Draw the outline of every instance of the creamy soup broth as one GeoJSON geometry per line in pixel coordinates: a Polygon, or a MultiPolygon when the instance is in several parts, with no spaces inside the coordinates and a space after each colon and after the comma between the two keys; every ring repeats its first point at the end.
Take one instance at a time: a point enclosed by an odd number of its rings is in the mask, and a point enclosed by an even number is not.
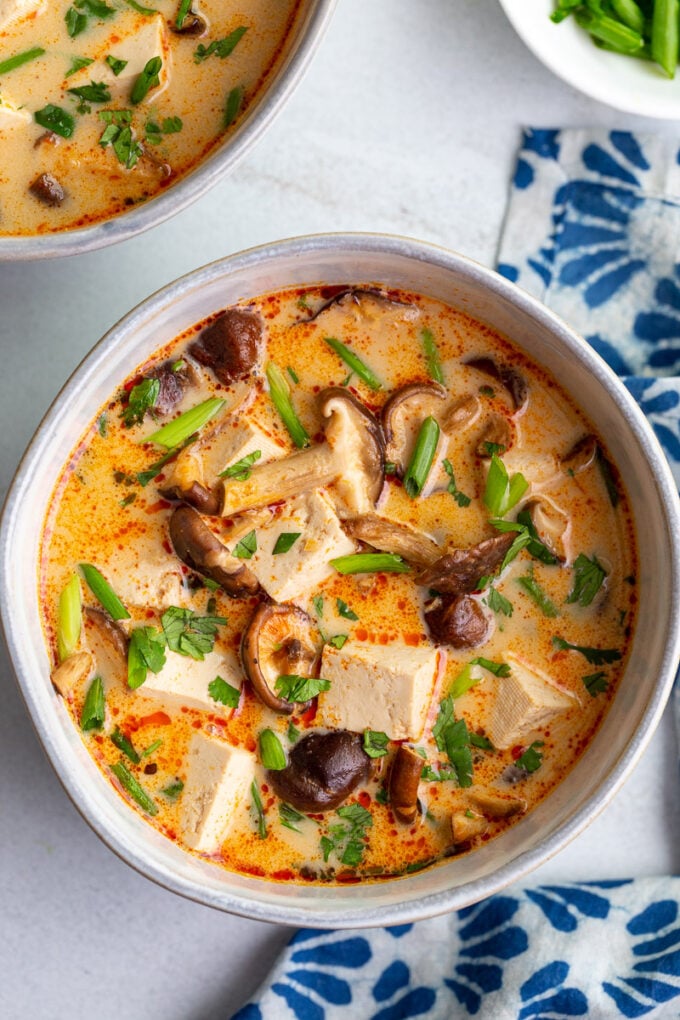
{"type": "Polygon", "coordinates": [[[264,89],[296,18],[300,0],[252,0],[247,5],[219,0],[201,0],[190,7],[178,32],[179,0],[167,0],[130,6],[125,0],[74,3],[27,0],[0,0],[0,229],[0,235],[39,234],[81,227],[114,216],[156,195],[190,171],[222,141],[264,89]],[[142,80],[150,62],[158,57],[161,67],[145,95],[142,80]]]}
{"type": "MultiPolygon", "coordinates": [[[[231,870],[276,880],[334,882],[397,876],[480,846],[517,822],[552,790],[585,751],[617,690],[635,624],[636,558],[632,521],[621,481],[586,418],[552,380],[499,334],[436,300],[372,286],[343,295],[325,288],[296,289],[242,302],[257,339],[249,369],[222,380],[195,356],[219,315],[172,339],[144,366],[127,365],[127,375],[80,442],[56,487],[44,529],[40,578],[45,634],[57,670],[60,593],[75,583],[85,606],[80,634],[68,642],[54,680],[80,727],[94,676],[101,677],[104,705],[82,737],[105,777],[165,836],[231,870]],[[357,509],[341,489],[353,466],[348,461],[320,485],[301,479],[295,491],[257,503],[264,471],[300,455],[273,400],[266,368],[279,367],[298,419],[309,436],[307,451],[328,447],[334,414],[319,412],[329,387],[351,395],[387,431],[386,476],[357,509]],[[162,615],[172,606],[227,620],[215,625],[214,646],[201,661],[165,647],[166,666],[131,690],[125,647],[135,629],[147,626],[163,641],[162,615]],[[331,806],[309,804],[280,780],[306,738],[343,732],[351,736],[350,782],[331,806]],[[301,615],[256,645],[272,691],[279,674],[326,679],[330,687],[278,712],[264,704],[244,669],[251,620],[280,603],[301,615]],[[170,524],[184,494],[234,567],[256,572],[255,587],[231,598],[180,547],[170,524]],[[178,456],[144,437],[214,396],[226,402],[178,456]],[[122,415],[161,365],[184,379],[182,392],[169,409],[152,408],[128,428],[122,415]],[[408,468],[426,416],[439,424],[436,453],[420,495],[408,495],[408,468]],[[131,615],[114,625],[82,575],[79,564],[94,564],[131,615]],[[328,559],[381,552],[404,569],[341,574],[328,559]],[[485,542],[529,538],[538,543],[493,551],[461,582],[455,563],[485,542]],[[372,389],[324,338],[340,340],[375,376],[372,389]],[[512,496],[507,509],[490,490],[491,474],[506,470],[512,496]],[[140,800],[113,772],[121,761],[148,799],[140,800]],[[151,481],[138,477],[167,452],[171,457],[151,481]],[[394,399],[415,382],[424,387],[408,405],[394,399]],[[288,550],[270,554],[280,534],[297,536],[288,550]],[[377,520],[400,529],[396,538],[375,531],[377,520]],[[227,696],[211,683],[217,676],[233,689],[227,696]],[[310,646],[301,659],[291,636],[310,646]],[[396,411],[390,426],[384,408],[390,398],[396,411]]],[[[338,750],[326,745],[317,752],[330,759],[338,750]]]]}

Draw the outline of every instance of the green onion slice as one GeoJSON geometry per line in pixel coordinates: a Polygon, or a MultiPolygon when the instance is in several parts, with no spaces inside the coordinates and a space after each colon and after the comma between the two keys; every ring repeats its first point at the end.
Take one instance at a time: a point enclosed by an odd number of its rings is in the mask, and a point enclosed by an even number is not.
{"type": "Polygon", "coordinates": [[[81,730],[84,732],[94,729],[101,729],[104,723],[105,717],[105,698],[102,677],[96,676],[93,680],[87,692],[81,714],[81,730]]]}
{"type": "Polygon", "coordinates": [[[285,753],[278,737],[272,729],[265,729],[260,733],[259,738],[260,757],[263,766],[267,769],[277,771],[285,769],[287,763],[285,753]]]}
{"type": "Polygon", "coordinates": [[[270,396],[295,445],[299,448],[306,447],[309,443],[309,435],[300,421],[292,404],[290,396],[290,388],[286,379],[279,367],[273,362],[269,362],[266,368],[266,374],[270,389],[270,396]]]}
{"type": "Polygon", "coordinates": [[[419,496],[427,480],[435,456],[440,434],[439,425],[433,417],[429,416],[424,421],[419,431],[413,453],[405,475],[403,484],[406,492],[412,498],[419,496]]]}
{"type": "Polygon", "coordinates": [[[82,606],[80,581],[77,575],[73,574],[60,594],[58,609],[57,640],[59,661],[62,662],[70,656],[76,649],[80,637],[82,606]]]}
{"type": "Polygon", "coordinates": [[[80,563],[80,569],[89,588],[114,621],[130,618],[130,614],[120,599],[98,569],[91,564],[80,563]]]}
{"type": "Polygon", "coordinates": [[[382,389],[382,384],[373,371],[360,359],[356,353],[338,339],[324,336],[324,340],[350,369],[364,381],[372,390],[376,391],[382,389]]]}
{"type": "Polygon", "coordinates": [[[0,62],[0,75],[3,75],[43,55],[46,51],[41,47],[35,47],[0,62]]]}
{"type": "Polygon", "coordinates": [[[421,340],[429,374],[432,380],[444,385],[444,377],[438,350],[434,336],[429,328],[423,328],[421,331],[421,340]]]}
{"type": "Polygon", "coordinates": [[[340,557],[330,560],[330,564],[342,575],[379,572],[404,573],[411,571],[409,564],[399,555],[390,553],[358,553],[340,557]]]}
{"type": "Polygon", "coordinates": [[[221,398],[209,398],[180,415],[149,436],[139,441],[143,443],[154,443],[164,447],[169,450],[178,446],[199,430],[209,421],[219,413],[227,402],[221,398]]]}
{"type": "Polygon", "coordinates": [[[158,813],[158,808],[156,804],[129,770],[122,760],[111,767],[111,771],[118,780],[123,789],[127,792],[146,813],[153,816],[158,813]]]}

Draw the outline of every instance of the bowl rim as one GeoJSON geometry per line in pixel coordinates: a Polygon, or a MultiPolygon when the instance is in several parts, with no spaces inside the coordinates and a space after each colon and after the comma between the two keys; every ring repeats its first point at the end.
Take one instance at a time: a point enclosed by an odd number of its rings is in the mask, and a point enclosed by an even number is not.
{"type": "Polygon", "coordinates": [[[36,733],[69,799],[98,836],[123,861],[159,885],[202,904],[248,918],[290,925],[363,928],[411,922],[460,908],[496,893],[553,856],[592,822],[623,785],[651,739],[672,688],[680,652],[680,502],[670,468],[650,425],[622,382],[578,334],[538,300],[497,273],[471,259],[437,245],[400,236],[371,233],[329,233],[297,237],[254,247],[218,260],[185,275],[156,291],[118,321],[81,361],[49,407],[22,457],[8,491],[0,520],[0,578],[12,576],[12,537],[21,509],[21,498],[42,455],[60,408],[81,385],[88,368],[103,359],[120,338],[185,294],[229,273],[263,265],[277,257],[322,254],[356,254],[393,255],[426,263],[480,282],[498,298],[518,307],[550,332],[598,378],[623,413],[635,440],[643,449],[661,499],[670,545],[670,587],[669,632],[657,679],[632,738],[582,806],[536,846],[522,852],[487,875],[460,886],[429,894],[420,899],[375,906],[333,909],[320,913],[289,904],[252,900],[237,891],[225,889],[215,892],[159,863],[148,860],[140,844],[107,827],[99,808],[86,794],[76,767],[65,766],[57,742],[59,727],[52,707],[41,704],[39,686],[22,667],[23,649],[14,627],[9,584],[0,585],[0,620],[12,667],[36,733]]]}
{"type": "Polygon", "coordinates": [[[204,195],[235,168],[267,131],[301,81],[329,25],[338,0],[308,0],[308,10],[297,15],[299,39],[279,70],[274,72],[273,78],[236,130],[193,169],[174,184],[149,200],[118,215],[78,229],[52,233],[11,236],[0,235],[0,262],[37,260],[83,254],[127,240],[160,224],[181,212],[204,195]]]}
{"type": "MultiPolygon", "coordinates": [[[[605,72],[600,76],[592,74],[585,76],[581,73],[578,60],[568,59],[564,47],[557,46],[553,49],[545,47],[528,27],[534,23],[535,13],[532,5],[525,0],[499,0],[500,6],[519,37],[539,61],[560,79],[587,96],[615,109],[631,114],[662,120],[678,120],[680,116],[680,91],[671,92],[676,84],[659,75],[658,82],[655,78],[649,92],[635,87],[635,76],[631,81],[630,91],[624,93],[610,81],[605,72]],[[659,97],[654,93],[657,83],[661,90],[659,97]]],[[[587,36],[586,32],[573,24],[560,26],[563,32],[577,32],[579,38],[583,35],[583,42],[595,52],[604,65],[620,66],[621,55],[597,49],[587,36]]],[[[643,62],[630,58],[625,66],[633,72],[641,70],[635,66],[643,62]]],[[[543,4],[547,0],[534,0],[543,4]]],[[[546,9],[546,21],[549,13],[546,9]]]]}

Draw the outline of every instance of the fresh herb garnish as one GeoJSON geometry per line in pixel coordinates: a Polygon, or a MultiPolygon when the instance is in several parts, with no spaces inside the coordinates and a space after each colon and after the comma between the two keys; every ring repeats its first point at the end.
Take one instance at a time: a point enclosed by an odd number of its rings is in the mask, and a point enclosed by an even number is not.
{"type": "Polygon", "coordinates": [[[118,505],[122,508],[125,508],[130,505],[136,500],[137,494],[133,492],[127,495],[121,500],[120,500],[118,505]]]}
{"type": "Polygon", "coordinates": [[[555,565],[558,561],[557,557],[542,543],[534,526],[529,511],[523,510],[517,514],[517,521],[506,521],[498,519],[493,519],[489,522],[500,532],[514,531],[527,534],[530,538],[526,545],[527,550],[531,556],[549,565],[555,565]]]}
{"type": "Polygon", "coordinates": [[[130,614],[112,588],[97,568],[90,564],[80,563],[79,567],[88,586],[100,603],[113,619],[117,621],[130,618],[130,614]]]}
{"type": "Polygon", "coordinates": [[[613,467],[598,446],[596,461],[608,495],[612,506],[616,508],[620,500],[620,496],[615,479],[613,467]]]}
{"type": "Polygon", "coordinates": [[[294,443],[299,448],[306,447],[309,443],[309,435],[300,421],[292,404],[289,384],[278,366],[273,362],[269,362],[266,368],[266,375],[269,386],[270,397],[276,408],[294,443]]]}
{"type": "Polygon", "coordinates": [[[177,133],[181,131],[183,127],[183,123],[180,117],[170,117],[164,119],[160,125],[155,121],[147,121],[145,128],[145,141],[155,146],[161,144],[164,135],[177,133]]]}
{"type": "Polygon", "coordinates": [[[455,772],[455,777],[460,787],[469,787],[472,783],[473,769],[469,735],[466,724],[463,719],[455,721],[453,699],[450,694],[440,702],[439,715],[431,732],[440,751],[445,751],[455,772]]]}
{"type": "Polygon", "coordinates": [[[34,118],[36,123],[48,130],[64,138],[70,138],[74,132],[75,126],[75,120],[73,116],[62,108],[53,104],[49,104],[34,113],[34,118]]]}
{"type": "Polygon", "coordinates": [[[494,750],[494,746],[487,736],[478,734],[472,731],[469,734],[471,745],[482,750],[492,751],[494,750]]]}
{"type": "Polygon", "coordinates": [[[241,39],[248,29],[244,26],[239,26],[227,36],[219,40],[213,40],[207,47],[200,43],[194,53],[194,60],[197,64],[202,62],[213,54],[221,58],[226,58],[231,54],[241,39]]]}
{"type": "Polygon", "coordinates": [[[122,732],[117,725],[114,730],[110,735],[111,742],[121,751],[135,764],[139,764],[141,760],[139,753],[135,749],[131,741],[122,732]]]}
{"type": "MultiPolygon", "coordinates": [[[[35,47],[0,62],[0,75],[4,75],[21,66],[43,55],[46,51],[41,47],[35,47]]],[[[86,66],[82,64],[79,66],[86,66]]]]}
{"type": "Polygon", "coordinates": [[[336,607],[340,616],[353,621],[358,621],[359,619],[358,615],[351,609],[345,601],[340,598],[336,598],[336,607]]]}
{"type": "Polygon", "coordinates": [[[372,758],[377,758],[385,756],[388,752],[389,738],[384,732],[365,729],[363,733],[363,749],[368,756],[372,758]]]}
{"type": "Polygon", "coordinates": [[[436,452],[440,434],[440,429],[435,417],[428,416],[423,422],[419,430],[411,458],[403,479],[404,489],[411,498],[415,498],[419,496],[427,480],[436,452]]]}
{"type": "Polygon", "coordinates": [[[258,832],[260,839],[267,839],[267,831],[265,814],[259,790],[255,780],[251,784],[251,795],[257,818],[258,828],[258,832]]]}
{"type": "Polygon", "coordinates": [[[410,571],[410,566],[400,555],[389,553],[358,553],[335,558],[328,562],[340,573],[344,575],[362,573],[384,572],[405,573],[410,571]]]}
{"type": "Polygon", "coordinates": [[[327,643],[339,650],[342,648],[348,639],[348,634],[337,634],[327,639],[327,643]]]}
{"type": "Polygon", "coordinates": [[[603,670],[598,672],[584,676],[581,679],[587,691],[591,697],[595,697],[599,694],[607,690],[609,683],[603,670]]]}
{"type": "Polygon", "coordinates": [[[217,634],[218,627],[227,623],[227,619],[219,616],[200,616],[192,610],[171,606],[162,614],[161,621],[168,647],[178,653],[199,660],[203,660],[206,654],[212,651],[217,634]]]}
{"type": "Polygon", "coordinates": [[[545,616],[550,618],[554,618],[558,616],[559,612],[553,601],[550,598],[543,590],[533,575],[533,571],[530,570],[528,574],[517,578],[517,583],[523,588],[545,616]]]}
{"type": "Polygon", "coordinates": [[[552,642],[555,647],[561,650],[573,650],[583,655],[590,664],[597,666],[609,664],[621,659],[621,652],[616,649],[602,649],[572,644],[559,636],[553,636],[552,642]]]}
{"type": "Polygon", "coordinates": [[[102,438],[106,438],[108,431],[108,422],[106,413],[104,413],[99,416],[97,426],[99,434],[102,438]]]}
{"type": "Polygon", "coordinates": [[[129,395],[128,403],[121,413],[121,417],[126,427],[130,427],[142,421],[146,412],[156,405],[160,392],[160,380],[156,378],[146,378],[132,388],[129,395]]]}
{"type": "Polygon", "coordinates": [[[286,757],[281,743],[278,737],[273,730],[267,728],[260,733],[259,738],[260,759],[265,769],[276,771],[280,771],[286,768],[286,757]]]}
{"type": "Polygon", "coordinates": [[[141,752],[141,758],[148,757],[162,746],[163,742],[162,738],[158,738],[158,739],[154,741],[146,748],[141,752]]]}
{"type": "Polygon", "coordinates": [[[255,530],[252,530],[238,542],[232,551],[232,555],[238,558],[245,559],[250,559],[257,550],[257,538],[255,530]]]}
{"type": "Polygon", "coordinates": [[[444,385],[444,377],[438,350],[435,339],[430,329],[426,327],[421,330],[420,335],[428,372],[430,378],[439,383],[444,385]]]}
{"type": "Polygon", "coordinates": [[[166,661],[165,647],[166,641],[163,633],[150,626],[144,626],[132,629],[128,649],[128,687],[135,690],[142,685],[146,679],[148,670],[159,674],[166,661]]]}
{"type": "Polygon", "coordinates": [[[287,733],[287,737],[290,743],[293,744],[297,741],[300,735],[300,730],[296,727],[292,721],[288,725],[287,733]]]}
{"type": "Polygon", "coordinates": [[[229,708],[236,709],[239,703],[241,694],[241,690],[233,686],[218,675],[208,684],[208,693],[213,700],[229,708]]]}
{"type": "Polygon", "coordinates": [[[455,679],[450,691],[450,697],[455,700],[464,694],[475,685],[480,682],[481,677],[473,677],[471,669],[471,664],[466,664],[455,679]]]}
{"type": "Polygon", "coordinates": [[[305,816],[286,803],[281,802],[279,805],[279,818],[282,826],[299,833],[301,831],[295,823],[305,820],[305,816]]]}
{"type": "Polygon", "coordinates": [[[101,729],[105,720],[105,698],[102,677],[96,676],[92,681],[88,689],[84,702],[81,714],[81,729],[84,733],[94,729],[101,729]]]}
{"type": "Polygon", "coordinates": [[[245,92],[244,87],[241,85],[232,88],[228,94],[225,106],[224,121],[224,127],[227,128],[234,122],[240,110],[243,100],[245,92]]]}
{"type": "Polygon", "coordinates": [[[607,572],[594,555],[591,561],[585,554],[579,554],[574,563],[574,578],[573,587],[566,601],[571,604],[576,603],[584,607],[589,606],[604,583],[607,572]]]}
{"type": "Polygon", "coordinates": [[[100,110],[99,116],[107,125],[99,140],[99,145],[104,148],[111,145],[118,160],[126,169],[133,169],[143,152],[142,146],[137,142],[130,126],[131,114],[130,110],[100,110]]]}
{"type": "Polygon", "coordinates": [[[509,676],[511,672],[510,666],[506,663],[498,663],[483,657],[477,657],[471,660],[471,664],[478,665],[487,670],[496,676],[502,678],[509,676]]]}
{"type": "Polygon", "coordinates": [[[387,790],[385,786],[381,785],[376,792],[375,796],[375,800],[382,805],[387,805],[389,802],[389,795],[387,790]]]}
{"type": "Polygon", "coordinates": [[[373,820],[370,812],[360,804],[354,803],[340,808],[335,812],[346,824],[329,825],[327,836],[322,836],[320,846],[324,857],[324,861],[328,861],[331,853],[335,853],[343,865],[350,867],[355,867],[361,862],[366,844],[366,830],[373,825],[373,820]]]}
{"type": "Polygon", "coordinates": [[[106,64],[109,66],[114,76],[118,77],[128,64],[128,61],[117,58],[112,55],[108,55],[105,59],[106,64]]]}
{"type": "Polygon", "coordinates": [[[74,5],[67,10],[64,18],[69,36],[74,38],[85,30],[88,25],[89,17],[94,17],[104,21],[115,15],[116,10],[105,3],[97,0],[74,0],[74,5]]]}
{"type": "Polygon", "coordinates": [[[543,759],[543,754],[537,749],[544,746],[544,741],[535,741],[527,749],[516,761],[516,766],[531,774],[536,771],[541,767],[543,759]]]}
{"type": "Polygon", "coordinates": [[[75,651],[80,637],[82,621],[82,601],[80,581],[77,575],[73,574],[60,594],[58,606],[57,629],[57,641],[59,662],[63,662],[75,651]]]}
{"type": "Polygon", "coordinates": [[[150,59],[146,64],[143,70],[137,78],[132,89],[130,98],[133,105],[137,105],[143,101],[151,90],[160,85],[160,72],[162,68],[162,59],[156,56],[150,59]]]}
{"type": "Polygon", "coordinates": [[[137,12],[150,17],[160,13],[157,9],[146,7],[137,2],[137,0],[124,0],[125,3],[137,12]]]}
{"type": "Polygon", "coordinates": [[[329,690],[331,685],[329,680],[322,678],[305,677],[293,674],[279,676],[275,683],[275,691],[285,700],[292,703],[301,703],[309,701],[320,693],[329,690]]]}
{"type": "Polygon", "coordinates": [[[90,112],[90,108],[87,104],[92,103],[99,104],[111,101],[111,94],[109,89],[105,83],[91,81],[89,85],[82,86],[71,88],[67,90],[68,94],[73,95],[82,101],[78,107],[78,112],[82,113],[86,113],[90,112]]]}
{"type": "Polygon", "coordinates": [[[64,18],[69,37],[74,38],[83,32],[87,26],[88,21],[87,16],[77,11],[74,7],[69,7],[64,18]]]}
{"type": "Polygon", "coordinates": [[[184,782],[178,779],[169,784],[159,792],[170,800],[175,800],[184,789],[184,782]]]}
{"type": "Polygon", "coordinates": [[[273,549],[273,555],[279,555],[287,553],[301,536],[301,533],[287,532],[281,532],[278,536],[273,549]]]}
{"type": "Polygon", "coordinates": [[[495,454],[500,456],[504,453],[506,449],[505,445],[489,441],[484,441],[482,445],[486,455],[490,457],[495,454]]]}
{"type": "Polygon", "coordinates": [[[510,478],[506,466],[494,452],[491,458],[483,500],[491,515],[495,517],[504,517],[519,501],[528,489],[528,483],[521,473],[516,473],[510,478]]]}
{"type": "Polygon", "coordinates": [[[240,459],[220,473],[218,477],[227,478],[234,478],[240,481],[244,481],[251,477],[251,469],[254,463],[260,459],[262,455],[261,450],[255,450],[240,459]]]}
{"type": "Polygon", "coordinates": [[[153,443],[170,449],[174,449],[199,430],[221,411],[227,401],[221,398],[209,398],[180,415],[149,436],[139,441],[143,443],[153,443]]]}
{"type": "Polygon", "coordinates": [[[179,452],[196,441],[196,435],[191,435],[188,439],[177,448],[170,450],[162,457],[151,465],[147,470],[137,473],[136,478],[140,485],[144,487],[161,473],[164,466],[171,460],[176,457],[179,452]]]}
{"type": "Polygon", "coordinates": [[[115,776],[123,788],[144,811],[150,815],[155,816],[158,812],[158,808],[153,800],[129,770],[122,760],[111,767],[111,771],[115,776]]]}
{"type": "Polygon", "coordinates": [[[488,590],[487,597],[483,600],[493,612],[500,613],[510,618],[513,613],[513,604],[492,586],[488,590]]]}
{"type": "Polygon", "coordinates": [[[312,598],[312,603],[314,607],[316,613],[319,618],[323,618],[324,608],[324,601],[322,595],[317,595],[312,598]]]}
{"type": "Polygon", "coordinates": [[[471,498],[459,490],[457,487],[453,468],[449,459],[445,459],[441,462],[450,480],[447,487],[447,490],[461,508],[467,507],[471,502],[471,498]]]}
{"type": "Polygon", "coordinates": [[[299,378],[297,374],[291,366],[287,366],[286,370],[294,384],[299,384],[299,378]]]}
{"type": "Polygon", "coordinates": [[[340,340],[330,337],[323,337],[324,341],[357,376],[364,381],[369,388],[374,391],[378,391],[382,388],[382,384],[373,371],[360,359],[356,353],[340,340]]]}

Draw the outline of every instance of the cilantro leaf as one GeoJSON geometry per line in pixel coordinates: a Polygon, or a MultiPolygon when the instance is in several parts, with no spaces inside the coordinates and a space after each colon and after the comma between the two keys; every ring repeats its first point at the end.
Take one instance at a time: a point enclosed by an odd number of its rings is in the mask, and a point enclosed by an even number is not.
{"type": "Polygon", "coordinates": [[[483,600],[493,612],[500,613],[510,618],[513,613],[513,607],[512,603],[492,586],[488,590],[488,596],[483,600]]]}
{"type": "Polygon", "coordinates": [[[358,621],[359,619],[358,615],[351,609],[345,601],[340,598],[336,598],[336,604],[337,610],[340,616],[353,621],[358,621]]]}
{"type": "Polygon", "coordinates": [[[335,853],[343,865],[354,867],[361,863],[366,843],[366,830],[373,825],[373,820],[370,812],[360,804],[355,803],[339,808],[336,813],[346,824],[334,825],[329,825],[328,835],[322,836],[320,843],[325,862],[329,859],[331,853],[335,853]]]}
{"type": "Polygon", "coordinates": [[[194,61],[198,64],[209,57],[213,54],[221,58],[226,58],[231,54],[240,40],[247,31],[247,27],[243,26],[239,26],[226,37],[219,40],[213,40],[207,47],[202,44],[199,44],[194,54],[194,61]]]}
{"type": "Polygon", "coordinates": [[[203,660],[206,654],[212,651],[217,634],[217,627],[227,623],[226,618],[217,616],[200,616],[192,610],[170,606],[161,617],[161,621],[168,647],[178,653],[199,660],[203,660]]]}
{"type": "Polygon", "coordinates": [[[616,649],[603,649],[576,645],[569,642],[559,636],[553,636],[552,641],[553,645],[558,649],[563,650],[573,650],[583,655],[590,664],[597,666],[609,664],[619,660],[622,658],[621,652],[616,649]]]}
{"type": "Polygon", "coordinates": [[[598,672],[584,676],[581,678],[587,691],[592,697],[596,697],[600,693],[605,692],[610,684],[604,671],[598,671],[598,672]]]}
{"type": "Polygon", "coordinates": [[[465,720],[455,720],[454,715],[453,698],[449,695],[441,701],[439,713],[433,729],[432,734],[439,749],[445,752],[454,771],[456,780],[461,787],[469,787],[472,783],[473,768],[470,748],[470,739],[465,720]]]}
{"type": "Polygon", "coordinates": [[[292,703],[303,703],[313,698],[323,691],[329,690],[331,685],[329,680],[321,678],[305,677],[292,674],[279,676],[275,683],[275,690],[285,700],[292,703]]]}
{"type": "Polygon", "coordinates": [[[65,76],[66,79],[77,72],[93,63],[93,58],[77,57],[78,56],[72,58],[71,66],[65,76]]]}
{"type": "Polygon", "coordinates": [[[339,650],[342,648],[348,639],[348,634],[338,634],[328,638],[327,643],[339,650]]]}
{"type": "Polygon", "coordinates": [[[516,761],[516,766],[523,769],[528,773],[532,773],[536,771],[541,767],[543,759],[543,754],[537,749],[544,746],[544,741],[534,741],[516,761]]]}
{"type": "Polygon", "coordinates": [[[184,782],[178,779],[169,784],[159,792],[170,800],[175,800],[184,789],[184,782]]]}
{"type": "Polygon", "coordinates": [[[365,729],[363,735],[363,749],[368,756],[372,758],[377,758],[385,756],[388,752],[389,738],[384,732],[365,729]]]}
{"type": "Polygon", "coordinates": [[[585,554],[579,554],[574,563],[574,580],[573,587],[566,601],[570,604],[577,603],[584,607],[589,606],[600,589],[608,573],[594,555],[591,561],[585,554]]]}
{"type": "Polygon", "coordinates": [[[483,657],[477,657],[471,660],[471,664],[479,665],[494,674],[495,676],[503,678],[509,676],[511,672],[510,666],[506,663],[498,663],[483,657]]]}
{"type": "Polygon", "coordinates": [[[250,559],[257,550],[257,538],[255,530],[252,530],[239,541],[232,551],[232,555],[238,558],[246,559],[250,559]]]}
{"type": "Polygon", "coordinates": [[[132,388],[130,392],[128,402],[121,414],[125,426],[129,427],[142,421],[146,412],[157,404],[161,386],[159,378],[146,378],[132,388]]]}
{"type": "Polygon", "coordinates": [[[267,839],[266,817],[257,783],[253,779],[250,790],[252,799],[252,805],[255,809],[258,828],[258,832],[260,839],[267,839]]]}
{"type": "Polygon", "coordinates": [[[135,690],[142,685],[146,679],[148,669],[155,673],[159,673],[166,661],[164,634],[149,626],[133,628],[130,638],[128,649],[128,687],[135,690]]]}
{"type": "Polygon", "coordinates": [[[241,691],[237,688],[233,686],[218,675],[208,684],[208,693],[213,700],[230,708],[236,709],[240,701],[241,691]]]}

